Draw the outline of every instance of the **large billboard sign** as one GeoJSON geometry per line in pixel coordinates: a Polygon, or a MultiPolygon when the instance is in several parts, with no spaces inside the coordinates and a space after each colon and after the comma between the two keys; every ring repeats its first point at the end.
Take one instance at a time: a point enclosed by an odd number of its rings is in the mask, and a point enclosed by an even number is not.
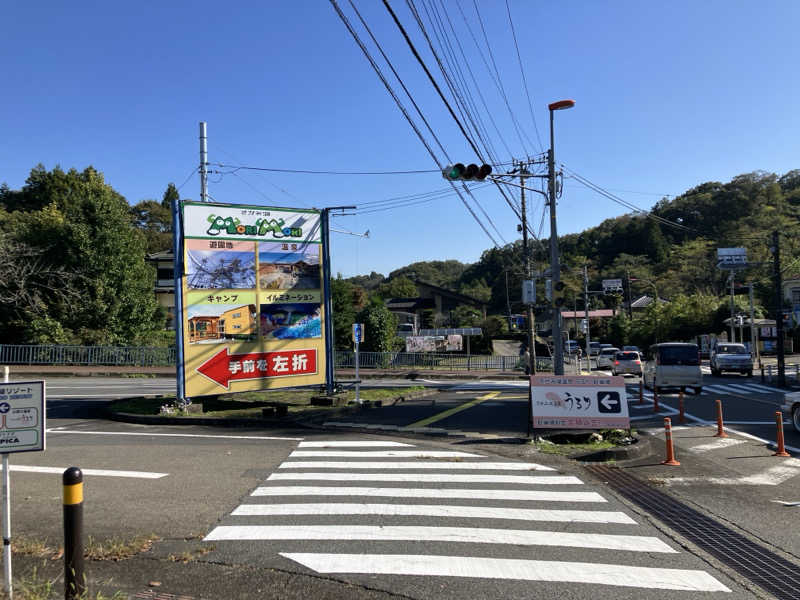
{"type": "Polygon", "coordinates": [[[229,204],[182,202],[183,264],[182,288],[183,298],[182,328],[184,353],[185,395],[189,397],[307,385],[323,384],[325,380],[325,350],[321,222],[319,211],[229,204]]]}

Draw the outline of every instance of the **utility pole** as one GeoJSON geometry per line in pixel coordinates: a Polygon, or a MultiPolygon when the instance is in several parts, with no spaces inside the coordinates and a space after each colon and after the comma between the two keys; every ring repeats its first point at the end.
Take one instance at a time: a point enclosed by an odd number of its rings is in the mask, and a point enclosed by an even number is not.
{"type": "Polygon", "coordinates": [[[734,293],[734,271],[731,271],[730,276],[730,298],[731,296],[730,305],[730,328],[731,334],[730,341],[735,344],[736,340],[735,333],[734,314],[735,312],[734,293]]]}
{"type": "MultiPolygon", "coordinates": [[[[527,216],[525,194],[525,177],[528,173],[526,165],[522,160],[517,163],[519,167],[521,202],[522,233],[523,239],[523,254],[525,266],[526,277],[532,280],[532,273],[528,239],[527,216]]],[[[530,374],[536,375],[536,362],[535,339],[534,316],[533,305],[527,304],[528,338],[528,348],[530,360],[530,374]]]]}
{"type": "Polygon", "coordinates": [[[751,340],[751,353],[757,358],[759,369],[761,369],[761,361],[756,339],[756,332],[754,320],[754,299],[753,282],[748,284],[750,316],[751,340]]]}
{"type": "Polygon", "coordinates": [[[200,142],[200,163],[201,185],[201,202],[208,202],[207,185],[207,166],[208,162],[207,155],[207,143],[206,122],[199,122],[200,142]]]}
{"type": "Polygon", "coordinates": [[[628,306],[628,318],[632,321],[632,308],[631,289],[630,270],[626,269],[627,286],[628,306]]]}
{"type": "Polygon", "coordinates": [[[584,264],[584,301],[586,325],[586,351],[588,370],[591,375],[591,364],[590,343],[591,339],[590,336],[589,313],[588,275],[587,268],[584,264]]]}
{"type": "Polygon", "coordinates": [[[777,229],[773,233],[774,263],[775,291],[776,297],[776,318],[777,340],[777,350],[778,382],[780,387],[785,387],[786,383],[785,374],[785,357],[784,338],[783,315],[783,299],[782,280],[780,260],[780,234],[777,229]]]}

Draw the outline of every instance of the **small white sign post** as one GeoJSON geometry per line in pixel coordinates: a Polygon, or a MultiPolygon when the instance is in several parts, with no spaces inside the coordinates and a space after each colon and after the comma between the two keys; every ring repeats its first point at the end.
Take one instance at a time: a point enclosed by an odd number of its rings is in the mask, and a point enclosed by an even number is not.
{"type": "Polygon", "coordinates": [[[532,427],[536,428],[575,429],[630,429],[627,396],[624,379],[620,376],[576,376],[536,375],[531,378],[532,427]]]}
{"type": "Polygon", "coordinates": [[[356,403],[361,405],[360,392],[359,363],[359,344],[364,340],[364,328],[363,324],[357,323],[352,324],[352,335],[355,347],[355,367],[356,389],[356,403]]]}
{"type": "Polygon", "coordinates": [[[46,419],[45,404],[45,381],[17,382],[8,382],[7,374],[4,383],[0,384],[0,451],[2,455],[3,477],[2,495],[3,505],[3,540],[4,550],[3,555],[5,588],[10,600],[12,597],[10,498],[9,452],[45,451],[45,423],[46,419]]]}

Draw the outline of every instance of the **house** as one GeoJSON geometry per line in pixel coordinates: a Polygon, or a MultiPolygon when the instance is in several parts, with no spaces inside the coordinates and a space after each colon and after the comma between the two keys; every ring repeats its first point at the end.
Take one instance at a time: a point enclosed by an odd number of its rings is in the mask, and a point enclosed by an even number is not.
{"type": "Polygon", "coordinates": [[[164,307],[167,314],[166,325],[166,329],[175,330],[175,314],[174,273],[173,267],[174,261],[174,254],[171,249],[146,255],[146,260],[154,266],[156,271],[154,290],[158,304],[164,307]]]}
{"type": "Polygon", "coordinates": [[[422,321],[423,313],[429,310],[433,312],[434,324],[441,325],[452,322],[451,314],[454,309],[461,305],[467,305],[475,307],[481,312],[482,318],[486,319],[486,303],[472,297],[425,282],[419,280],[415,282],[419,296],[414,298],[393,298],[386,301],[386,307],[397,316],[400,323],[413,323],[419,325],[422,321]]]}

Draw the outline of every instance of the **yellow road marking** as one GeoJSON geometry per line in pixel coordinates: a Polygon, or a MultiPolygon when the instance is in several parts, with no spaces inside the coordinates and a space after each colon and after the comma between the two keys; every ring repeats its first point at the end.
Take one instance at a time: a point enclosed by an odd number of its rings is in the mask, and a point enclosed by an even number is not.
{"type": "Polygon", "coordinates": [[[500,394],[500,391],[495,391],[487,394],[460,405],[411,424],[405,427],[424,427],[430,424],[472,407],[486,400],[494,398],[500,394]]]}

